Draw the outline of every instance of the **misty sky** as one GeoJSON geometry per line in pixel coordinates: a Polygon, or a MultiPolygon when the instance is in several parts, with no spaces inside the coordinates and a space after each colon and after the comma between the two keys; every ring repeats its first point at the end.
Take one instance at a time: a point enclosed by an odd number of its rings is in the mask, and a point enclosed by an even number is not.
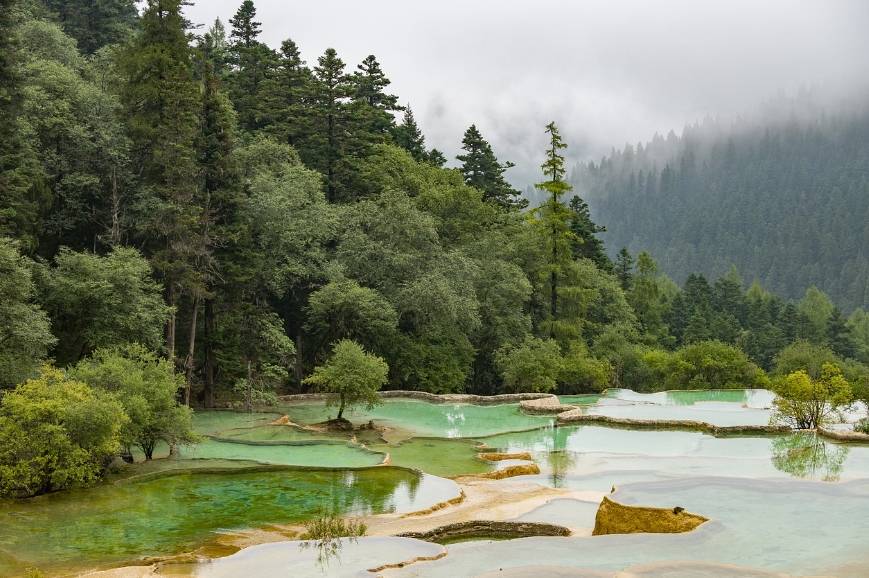
{"type": "MultiPolygon", "coordinates": [[[[375,53],[392,82],[392,92],[411,105],[430,145],[438,147],[451,158],[457,153],[463,130],[475,122],[502,160],[513,160],[518,166],[507,173],[520,187],[536,179],[543,143],[542,126],[554,119],[568,140],[571,159],[593,158],[627,142],[645,141],[656,131],[663,133],[710,115],[725,118],[748,112],[776,96],[808,87],[831,99],[864,90],[869,77],[869,3],[862,0],[657,0],[535,1],[493,0],[440,0],[434,3],[403,0],[255,0],[263,31],[261,40],[276,48],[288,36],[297,42],[310,66],[327,47],[334,47],[351,70],[368,54],[375,53]]],[[[226,23],[242,0],[202,0],[185,10],[192,22],[206,24],[218,16],[226,23]]]]}

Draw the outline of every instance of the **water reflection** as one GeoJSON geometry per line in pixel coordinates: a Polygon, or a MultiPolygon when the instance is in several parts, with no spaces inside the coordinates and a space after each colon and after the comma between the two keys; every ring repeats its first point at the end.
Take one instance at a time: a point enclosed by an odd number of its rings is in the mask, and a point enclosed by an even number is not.
{"type": "Polygon", "coordinates": [[[818,479],[825,481],[838,481],[842,472],[844,463],[850,450],[846,445],[833,444],[822,439],[813,432],[798,432],[791,435],[777,437],[772,442],[772,463],[779,470],[799,478],[818,479]]]}

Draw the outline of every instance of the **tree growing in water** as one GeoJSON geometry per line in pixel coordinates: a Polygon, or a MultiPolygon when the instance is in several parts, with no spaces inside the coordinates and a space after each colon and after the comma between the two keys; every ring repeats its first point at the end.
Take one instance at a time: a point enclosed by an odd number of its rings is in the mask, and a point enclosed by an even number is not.
{"type": "Polygon", "coordinates": [[[361,406],[372,408],[380,402],[377,392],[386,382],[388,374],[388,365],[382,358],[368,353],[357,343],[351,340],[344,339],[336,343],[331,356],[324,365],[316,367],[311,375],[305,379],[304,383],[313,385],[319,390],[330,394],[329,404],[339,406],[336,420],[343,420],[343,413],[348,407],[361,406]]]}
{"type": "Polygon", "coordinates": [[[776,384],[773,388],[777,396],[774,402],[775,413],[772,420],[800,429],[812,429],[823,425],[838,413],[840,409],[851,403],[853,397],[851,387],[838,366],[830,363],[823,363],[819,377],[813,378],[804,369],[790,373],[776,384]]]}

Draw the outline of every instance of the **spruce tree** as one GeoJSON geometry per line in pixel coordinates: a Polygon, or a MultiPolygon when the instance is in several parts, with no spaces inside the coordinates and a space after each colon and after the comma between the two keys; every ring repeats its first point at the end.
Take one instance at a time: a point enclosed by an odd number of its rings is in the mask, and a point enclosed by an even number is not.
{"type": "Polygon", "coordinates": [[[845,318],[838,307],[835,306],[827,322],[826,333],[826,341],[828,346],[837,354],[845,358],[850,358],[854,356],[856,347],[849,327],[845,318]]]}
{"type": "Polygon", "coordinates": [[[606,231],[606,227],[597,225],[592,221],[587,203],[581,197],[574,195],[569,202],[569,208],[572,214],[570,224],[571,229],[576,237],[572,247],[574,258],[587,258],[591,260],[601,269],[605,271],[612,271],[614,265],[606,254],[603,242],[595,235],[606,231]]]}
{"type": "Polygon", "coordinates": [[[295,42],[289,38],[282,42],[276,66],[263,91],[265,102],[267,131],[283,142],[301,148],[308,137],[311,129],[311,121],[308,103],[312,80],[311,71],[306,65],[295,42]]]}
{"type": "Polygon", "coordinates": [[[345,167],[341,165],[349,140],[348,113],[348,101],[353,89],[348,76],[344,71],[345,65],[333,48],[328,48],[323,55],[318,58],[318,64],[314,69],[314,80],[312,84],[312,98],[313,128],[312,143],[303,151],[303,158],[307,165],[318,170],[325,176],[327,199],[332,202],[337,200],[345,167]]]}
{"type": "MultiPolygon", "coordinates": [[[[186,22],[181,12],[182,0],[149,0],[142,17],[142,30],[122,57],[126,81],[122,94],[128,115],[128,130],[133,142],[133,169],[139,176],[140,187],[135,213],[141,242],[151,255],[152,263],[162,277],[169,306],[177,308],[181,295],[199,291],[201,277],[198,267],[202,251],[201,245],[202,207],[196,205],[198,170],[195,144],[198,132],[200,107],[199,90],[193,78],[191,51],[187,41],[186,22]]],[[[170,360],[175,354],[176,329],[174,313],[167,324],[166,345],[170,360]]]]}
{"type": "Polygon", "coordinates": [[[353,118],[356,124],[356,130],[361,132],[363,140],[374,141],[381,140],[395,125],[392,111],[398,111],[403,109],[398,103],[398,97],[385,92],[386,88],[391,82],[384,73],[379,63],[374,55],[368,55],[359,66],[350,79],[353,86],[353,103],[361,106],[355,106],[353,118]]]}
{"type": "Polygon", "coordinates": [[[442,168],[446,164],[447,160],[444,154],[439,150],[433,147],[426,155],[426,162],[436,167],[442,168]]]}
{"type": "Polygon", "coordinates": [[[527,200],[521,198],[521,193],[510,185],[504,178],[504,172],[513,166],[512,162],[500,163],[495,156],[490,144],[483,137],[475,125],[471,125],[464,134],[462,142],[462,148],[466,153],[456,156],[457,160],[462,162],[461,171],[467,184],[481,190],[486,201],[507,208],[523,208],[527,206],[527,200]]]}
{"type": "Polygon", "coordinates": [[[623,290],[628,291],[632,285],[634,259],[626,247],[622,247],[618,254],[614,265],[615,273],[623,290]]]}
{"type": "Polygon", "coordinates": [[[76,39],[79,50],[85,54],[92,54],[105,45],[123,42],[133,34],[138,18],[135,0],[44,0],[44,5],[56,15],[65,32],[76,39]]]}
{"type": "Polygon", "coordinates": [[[262,92],[277,62],[277,56],[269,47],[258,41],[261,23],[255,21],[256,10],[252,0],[245,0],[231,19],[231,58],[234,68],[229,78],[230,95],[238,113],[239,126],[248,131],[255,131],[264,125],[264,118],[263,106],[265,101],[262,92]]]}
{"type": "Polygon", "coordinates": [[[407,150],[415,160],[422,162],[427,160],[428,154],[425,148],[424,136],[416,122],[410,105],[405,107],[403,118],[401,124],[394,128],[392,132],[395,144],[407,150]]]}
{"type": "Polygon", "coordinates": [[[238,281],[240,266],[236,243],[243,236],[239,230],[238,213],[241,196],[238,168],[233,158],[235,119],[232,105],[222,89],[219,75],[215,64],[220,58],[213,53],[220,48],[206,35],[199,47],[202,98],[197,148],[201,179],[198,202],[203,206],[200,246],[205,250],[202,286],[202,290],[193,297],[193,313],[188,334],[188,352],[184,364],[188,387],[187,396],[192,378],[196,339],[196,319],[200,300],[204,314],[203,335],[203,403],[207,408],[213,405],[217,367],[216,334],[217,299],[222,295],[226,301],[233,292],[233,281],[238,281]]]}

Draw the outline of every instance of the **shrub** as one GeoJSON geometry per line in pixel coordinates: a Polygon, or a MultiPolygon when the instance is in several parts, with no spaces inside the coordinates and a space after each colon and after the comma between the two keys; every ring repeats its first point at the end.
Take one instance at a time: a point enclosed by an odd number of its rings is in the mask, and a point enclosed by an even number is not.
{"type": "Polygon", "coordinates": [[[567,354],[563,356],[561,369],[558,378],[559,390],[565,394],[596,392],[604,391],[610,384],[613,377],[613,367],[608,361],[597,359],[591,356],[582,342],[572,344],[567,354]]]}
{"type": "Polygon", "coordinates": [[[114,393],[130,418],[123,430],[121,440],[125,450],[125,454],[129,455],[131,446],[135,445],[141,448],[147,459],[151,459],[156,445],[160,441],[165,441],[169,446],[196,441],[191,422],[192,413],[190,409],[179,404],[177,400],[178,391],[183,387],[183,377],[175,373],[171,362],[162,358],[140,345],[131,345],[126,347],[97,350],[93,356],[80,362],[70,373],[72,377],[102,390],[114,393]]]}
{"type": "Polygon", "coordinates": [[[549,392],[555,389],[562,367],[561,353],[558,344],[553,340],[546,340],[527,336],[523,342],[515,346],[507,345],[501,347],[496,353],[495,357],[496,363],[502,374],[505,388],[512,392],[549,392]]]}
{"type": "Polygon", "coordinates": [[[59,370],[45,366],[38,378],[27,381],[5,395],[0,403],[0,496],[25,497],[93,483],[102,476],[107,466],[120,449],[121,433],[128,420],[121,404],[109,393],[92,388],[82,382],[69,379],[59,370]]]}

